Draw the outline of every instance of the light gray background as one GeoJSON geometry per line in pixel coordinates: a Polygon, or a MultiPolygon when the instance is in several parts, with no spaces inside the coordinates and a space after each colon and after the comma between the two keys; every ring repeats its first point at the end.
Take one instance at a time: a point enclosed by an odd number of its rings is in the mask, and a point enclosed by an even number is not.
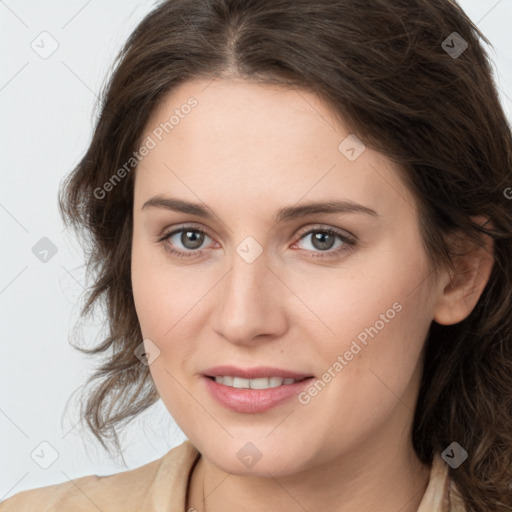
{"type": "MultiPolygon", "coordinates": [[[[22,490],[60,482],[90,474],[106,475],[128,469],[117,460],[112,460],[76,425],[78,418],[73,408],[62,420],[65,402],[93,370],[93,361],[69,346],[68,336],[78,317],[80,296],[85,284],[83,258],[78,244],[64,227],[57,210],[57,192],[60,180],[78,163],[90,140],[97,103],[97,95],[116,54],[133,29],[155,3],[137,0],[74,0],[47,2],[0,0],[0,25],[2,60],[0,69],[1,149],[0,227],[1,231],[0,300],[1,355],[0,366],[0,500],[22,490]],[[45,264],[35,257],[31,249],[43,237],[48,237],[59,249],[45,264]],[[47,31],[58,44],[57,50],[45,60],[30,47],[38,44],[41,52],[51,48],[52,40],[40,33],[47,31]],[[46,469],[39,467],[52,461],[53,449],[58,458],[46,469]]],[[[512,0],[461,0],[460,4],[496,48],[491,51],[503,105],[512,120],[512,0]]],[[[160,457],[172,447],[181,443],[185,438],[160,401],[130,426],[122,439],[128,468],[136,467],[160,457]]],[[[96,324],[85,326],[90,340],[96,339],[101,319],[96,324]]]]}

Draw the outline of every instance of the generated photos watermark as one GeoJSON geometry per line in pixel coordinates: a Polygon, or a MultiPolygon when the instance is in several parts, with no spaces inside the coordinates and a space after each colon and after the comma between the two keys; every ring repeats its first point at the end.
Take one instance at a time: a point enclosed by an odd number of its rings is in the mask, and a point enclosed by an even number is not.
{"type": "Polygon", "coordinates": [[[309,388],[298,395],[299,402],[304,405],[310,403],[311,399],[316,396],[353,360],[354,356],[360,353],[364,347],[368,345],[368,337],[373,338],[379,334],[379,332],[404,308],[400,302],[395,302],[385,313],[381,313],[378,320],[371,326],[360,332],[352,342],[349,349],[345,351],[343,355],[339,355],[330,367],[322,374],[321,378],[316,380],[309,388]]]}
{"type": "Polygon", "coordinates": [[[95,188],[93,194],[96,199],[101,200],[119,184],[149,153],[153,149],[162,141],[163,137],[176,127],[192,110],[198,103],[197,98],[191,97],[180,108],[176,108],[168,120],[160,124],[152,131],[152,135],[148,135],[144,140],[140,147],[115,173],[100,187],[95,188]]]}

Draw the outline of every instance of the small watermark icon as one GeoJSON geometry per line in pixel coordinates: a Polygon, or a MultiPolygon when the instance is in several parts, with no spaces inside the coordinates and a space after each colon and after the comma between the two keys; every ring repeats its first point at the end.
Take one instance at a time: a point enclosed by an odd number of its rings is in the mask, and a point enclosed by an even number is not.
{"type": "Polygon", "coordinates": [[[252,263],[260,256],[263,251],[263,249],[259,243],[251,236],[248,236],[237,246],[236,251],[242,259],[248,263],[252,263]]]}
{"type": "Polygon", "coordinates": [[[366,147],[362,141],[356,136],[356,135],[352,134],[347,137],[339,144],[338,149],[349,161],[354,161],[365,151],[366,147]]]}
{"type": "Polygon", "coordinates": [[[149,366],[159,357],[161,352],[157,345],[153,341],[148,338],[143,340],[143,342],[138,345],[134,351],[135,356],[141,361],[144,365],[149,366]]]}
{"type": "Polygon", "coordinates": [[[441,456],[445,462],[449,465],[454,469],[456,469],[468,458],[468,454],[457,442],[453,442],[442,452],[441,456]]]}
{"type": "Polygon", "coordinates": [[[45,60],[47,59],[58,49],[59,45],[58,41],[47,31],[43,31],[32,41],[30,45],[33,51],[41,58],[45,60]]]}
{"type": "Polygon", "coordinates": [[[36,464],[43,469],[47,469],[58,459],[59,455],[58,451],[47,441],[43,441],[32,451],[30,455],[36,464]]]}
{"type": "Polygon", "coordinates": [[[512,187],[509,187],[505,188],[503,193],[505,198],[510,200],[511,198],[512,200],[512,187]]]}
{"type": "Polygon", "coordinates": [[[52,259],[54,255],[58,252],[58,248],[50,239],[46,237],[42,237],[32,248],[32,252],[42,263],[46,263],[52,259]]]}
{"type": "Polygon", "coordinates": [[[262,453],[253,443],[248,442],[237,452],[237,456],[244,465],[249,468],[253,467],[262,457],[262,453]]]}
{"type": "Polygon", "coordinates": [[[456,32],[452,32],[442,43],[442,47],[444,51],[454,59],[459,58],[462,54],[469,46],[467,42],[460,34],[456,32]]]}

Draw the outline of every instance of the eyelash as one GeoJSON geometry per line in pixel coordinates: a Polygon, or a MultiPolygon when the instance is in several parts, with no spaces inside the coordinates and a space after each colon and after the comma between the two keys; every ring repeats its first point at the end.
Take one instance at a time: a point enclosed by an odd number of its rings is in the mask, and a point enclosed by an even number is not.
{"type": "MultiPolygon", "coordinates": [[[[314,228],[299,235],[299,241],[307,236],[318,232],[338,237],[344,244],[337,249],[332,251],[305,251],[316,253],[311,255],[310,257],[332,258],[340,255],[345,252],[353,250],[356,242],[355,239],[349,237],[334,228],[314,228]]],[[[191,226],[183,226],[178,229],[171,232],[158,239],[156,243],[161,243],[166,251],[180,258],[198,257],[206,250],[204,249],[183,251],[172,248],[167,241],[176,234],[186,231],[191,231],[211,237],[204,230],[191,226]]]]}

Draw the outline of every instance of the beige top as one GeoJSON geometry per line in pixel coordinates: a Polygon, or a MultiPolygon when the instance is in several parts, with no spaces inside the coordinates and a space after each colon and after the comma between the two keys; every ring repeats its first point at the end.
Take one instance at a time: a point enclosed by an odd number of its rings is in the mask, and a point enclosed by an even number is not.
{"type": "MultiPolygon", "coordinates": [[[[199,456],[197,449],[188,440],[172,449],[159,459],[134,469],[103,477],[94,475],[78,478],[71,481],[30,490],[23,491],[0,503],[0,512],[137,512],[185,512],[187,488],[191,472],[199,456]]],[[[454,494],[455,487],[448,475],[448,465],[436,453],[431,470],[429,483],[417,512],[467,512],[462,502],[454,494]]]]}

